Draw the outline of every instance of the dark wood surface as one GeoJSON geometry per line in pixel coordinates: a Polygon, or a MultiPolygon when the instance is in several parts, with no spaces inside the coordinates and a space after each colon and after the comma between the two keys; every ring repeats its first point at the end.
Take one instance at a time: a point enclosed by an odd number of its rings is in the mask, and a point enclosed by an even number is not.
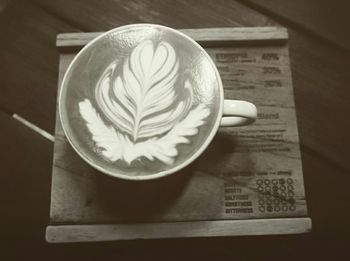
{"type": "Polygon", "coordinates": [[[1,234],[0,258],[4,260],[17,259],[56,260],[102,259],[107,257],[117,259],[159,259],[164,260],[205,259],[268,260],[273,259],[302,260],[316,257],[320,260],[349,257],[347,249],[350,240],[350,165],[348,148],[350,144],[349,99],[350,68],[347,14],[345,6],[329,0],[320,5],[318,1],[294,1],[296,5],[284,4],[279,1],[254,1],[260,8],[245,1],[149,1],[47,1],[41,0],[23,1],[1,1],[0,16],[0,66],[1,70],[0,117],[1,172],[2,223],[4,227],[1,234]],[[49,246],[44,241],[44,231],[49,218],[49,194],[53,144],[11,117],[12,113],[18,114],[52,134],[54,129],[58,62],[58,53],[55,47],[55,38],[58,33],[104,31],[117,26],[137,22],[154,22],[178,28],[190,28],[229,26],[260,26],[281,24],[289,28],[290,38],[289,44],[306,190],[309,213],[313,220],[313,233],[305,236],[271,236],[212,239],[158,240],[98,244],[49,246]],[[324,27],[323,21],[329,22],[324,27]]]}
{"type": "Polygon", "coordinates": [[[350,34],[349,30],[345,31],[343,25],[350,24],[350,18],[348,14],[349,10],[349,2],[346,0],[337,0],[336,2],[327,0],[299,0],[289,1],[267,0],[262,1],[258,0],[240,0],[239,2],[243,3],[256,10],[273,18],[279,19],[285,24],[295,27],[304,32],[312,35],[326,42],[334,47],[350,51],[350,34]]]}

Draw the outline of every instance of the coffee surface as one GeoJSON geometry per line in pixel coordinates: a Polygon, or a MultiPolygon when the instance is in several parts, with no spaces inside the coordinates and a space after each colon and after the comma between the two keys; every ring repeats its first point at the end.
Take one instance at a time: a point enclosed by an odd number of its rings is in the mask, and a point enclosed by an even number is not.
{"type": "Polygon", "coordinates": [[[141,176],[158,174],[182,166],[207,146],[214,134],[218,125],[222,92],[220,80],[213,63],[203,49],[188,38],[171,29],[160,26],[148,25],[137,25],[119,28],[101,36],[85,47],[72,62],[63,81],[60,99],[60,113],[63,126],[70,142],[80,155],[97,168],[113,175],[141,176]]]}

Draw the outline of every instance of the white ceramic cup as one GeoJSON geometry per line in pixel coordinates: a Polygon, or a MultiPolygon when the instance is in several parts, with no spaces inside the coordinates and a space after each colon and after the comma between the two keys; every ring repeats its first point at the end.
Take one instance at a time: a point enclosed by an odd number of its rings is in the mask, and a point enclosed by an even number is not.
{"type": "Polygon", "coordinates": [[[81,158],[98,170],[111,176],[129,180],[149,180],[169,175],[178,171],[190,164],[207,148],[220,126],[241,126],[254,122],[257,116],[257,110],[254,104],[246,101],[234,100],[225,100],[221,78],[215,64],[203,48],[188,36],[176,30],[164,26],[151,24],[134,24],[116,28],[97,37],[88,44],[78,53],[69,66],[63,79],[59,96],[59,116],[67,139],[81,158]]]}

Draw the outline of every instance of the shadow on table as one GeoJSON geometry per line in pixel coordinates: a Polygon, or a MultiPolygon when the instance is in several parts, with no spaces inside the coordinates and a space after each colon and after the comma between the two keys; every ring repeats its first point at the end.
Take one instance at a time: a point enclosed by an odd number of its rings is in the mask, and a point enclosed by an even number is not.
{"type": "Polygon", "coordinates": [[[100,205],[109,212],[117,216],[121,219],[128,222],[133,222],[151,220],[154,215],[158,216],[173,204],[183,191],[192,175],[191,166],[190,166],[173,175],[168,176],[159,179],[143,181],[130,181],[118,179],[104,175],[98,175],[97,182],[98,194],[98,198],[100,205]]]}
{"type": "MultiPolygon", "coordinates": [[[[194,175],[209,175],[208,178],[195,178],[196,182],[205,182],[205,184],[198,185],[194,188],[192,183],[192,189],[199,189],[202,185],[209,186],[208,180],[211,180],[215,183],[220,176],[221,170],[227,160],[226,156],[231,154],[234,150],[235,141],[227,135],[223,134],[218,134],[204,153],[193,163],[175,174],[170,175],[159,179],[143,181],[129,181],[115,178],[104,175],[96,175],[96,184],[99,206],[111,215],[115,216],[122,222],[151,222],[158,219],[162,216],[169,215],[169,211],[173,212],[179,200],[182,200],[183,193],[188,192],[189,181],[194,182],[194,175]],[[217,178],[209,177],[215,175],[217,178]]],[[[182,213],[176,213],[177,217],[182,213]]],[[[180,212],[177,208],[176,212],[180,212]]]]}

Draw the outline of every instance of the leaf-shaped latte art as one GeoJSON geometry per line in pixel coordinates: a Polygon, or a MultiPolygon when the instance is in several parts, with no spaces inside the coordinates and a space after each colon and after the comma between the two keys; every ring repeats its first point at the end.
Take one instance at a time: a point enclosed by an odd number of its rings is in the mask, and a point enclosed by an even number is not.
{"type": "Polygon", "coordinates": [[[108,66],[98,82],[95,92],[97,104],[105,115],[117,128],[106,124],[88,99],[79,103],[79,110],[82,117],[85,121],[94,141],[98,147],[102,149],[102,155],[112,161],[123,160],[129,164],[136,159],[144,157],[150,160],[158,159],[166,164],[173,164],[175,158],[178,154],[177,145],[183,143],[191,143],[186,136],[197,135],[199,127],[205,123],[205,119],[209,114],[209,109],[204,105],[199,105],[193,109],[193,97],[192,86],[189,80],[184,81],[183,86],[176,86],[183,88],[181,100],[175,92],[175,86],[178,76],[179,62],[173,47],[168,42],[160,42],[155,49],[152,42],[148,40],[139,44],[124,63],[120,66],[117,61],[108,66]],[[117,74],[118,68],[120,75],[117,74]]]}
{"type": "Polygon", "coordinates": [[[89,100],[87,99],[79,103],[79,111],[86,122],[89,130],[92,134],[92,137],[98,147],[102,148],[102,154],[109,160],[114,161],[123,160],[129,164],[136,159],[143,157],[147,158],[149,160],[157,159],[164,163],[169,165],[174,163],[174,159],[178,154],[176,147],[178,144],[191,142],[185,136],[192,136],[198,134],[198,128],[204,124],[204,120],[209,114],[209,109],[202,105],[197,106],[196,108],[190,111],[186,118],[181,121],[164,136],[160,138],[153,138],[137,143],[133,143],[127,136],[117,132],[112,126],[107,126],[103,121],[94,108],[89,100]]]}
{"type": "Polygon", "coordinates": [[[188,105],[183,102],[175,102],[177,98],[175,92],[174,85],[178,77],[179,63],[174,49],[168,42],[160,42],[155,50],[152,41],[148,40],[139,44],[132,52],[130,56],[124,63],[122,69],[122,75],[113,78],[116,68],[116,64],[110,65],[104,73],[97,85],[96,92],[96,99],[98,104],[110,120],[121,130],[127,133],[136,141],[141,138],[146,138],[164,133],[170,130],[178,119],[184,114],[188,112],[188,105]]]}

